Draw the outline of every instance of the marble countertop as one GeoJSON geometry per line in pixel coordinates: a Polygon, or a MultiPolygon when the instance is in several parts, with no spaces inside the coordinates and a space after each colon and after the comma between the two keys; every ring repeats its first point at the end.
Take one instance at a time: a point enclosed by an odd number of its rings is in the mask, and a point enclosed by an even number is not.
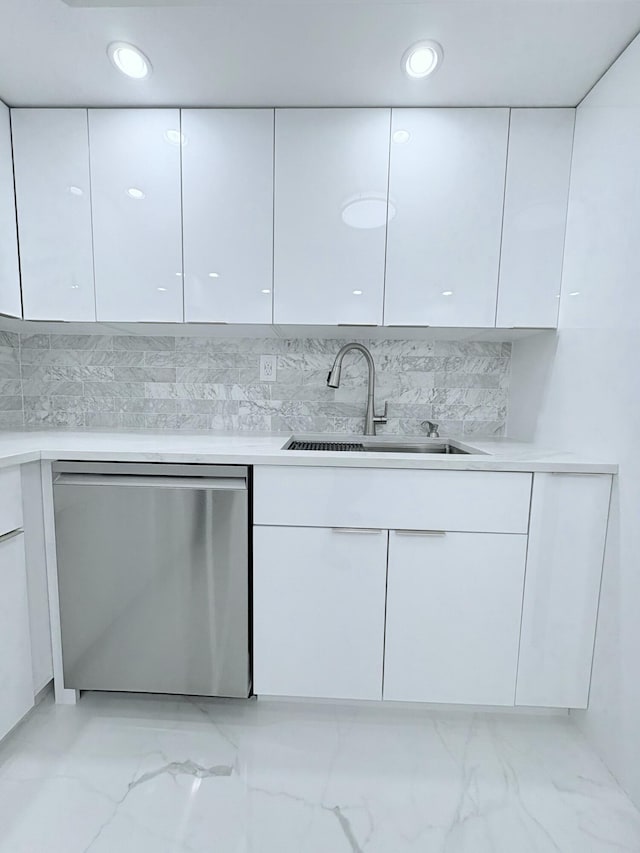
{"type": "MultiPolygon", "coordinates": [[[[143,461],[184,463],[358,467],[467,470],[530,472],[617,473],[618,467],[614,459],[598,459],[506,439],[462,441],[464,445],[479,451],[468,455],[414,454],[370,452],[311,452],[282,450],[292,434],[270,434],[194,432],[105,431],[27,430],[0,432],[0,467],[37,460],[143,461]]],[[[322,436],[326,439],[348,440],[348,436],[322,436]]]]}

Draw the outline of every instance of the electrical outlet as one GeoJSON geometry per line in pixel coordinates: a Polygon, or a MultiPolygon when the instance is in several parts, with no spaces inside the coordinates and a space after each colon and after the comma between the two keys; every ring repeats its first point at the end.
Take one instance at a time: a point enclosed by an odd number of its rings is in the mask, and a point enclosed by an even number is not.
{"type": "Polygon", "coordinates": [[[260,382],[275,382],[277,377],[277,366],[276,362],[277,356],[273,355],[262,355],[260,358],[260,382]]]}

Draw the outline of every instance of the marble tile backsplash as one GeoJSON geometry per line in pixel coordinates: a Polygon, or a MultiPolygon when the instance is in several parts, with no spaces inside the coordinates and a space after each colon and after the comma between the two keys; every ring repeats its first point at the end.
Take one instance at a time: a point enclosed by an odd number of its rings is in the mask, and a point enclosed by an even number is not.
{"type": "MultiPolygon", "coordinates": [[[[32,427],[186,429],[265,431],[362,432],[366,394],[366,364],[356,352],[345,357],[340,389],[326,387],[327,374],[342,341],[326,339],[275,339],[37,334],[22,335],[0,331],[0,428],[32,427]],[[259,355],[277,354],[277,382],[259,382],[259,355]]],[[[377,367],[376,397],[379,410],[389,401],[389,422],[378,433],[420,433],[420,423],[428,418],[441,424],[441,432],[474,435],[502,435],[506,421],[511,349],[510,343],[480,342],[362,340],[371,350],[377,367]]]]}

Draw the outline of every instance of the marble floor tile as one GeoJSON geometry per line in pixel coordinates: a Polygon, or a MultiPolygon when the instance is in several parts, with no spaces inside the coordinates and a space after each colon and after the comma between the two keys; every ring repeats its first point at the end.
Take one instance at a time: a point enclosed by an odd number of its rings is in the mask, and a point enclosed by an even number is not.
{"type": "Polygon", "coordinates": [[[377,705],[342,706],[303,703],[175,699],[87,693],[76,707],[60,707],[47,700],[0,747],[0,853],[299,853],[603,853],[640,850],[640,815],[568,718],[439,711],[377,705]]]}

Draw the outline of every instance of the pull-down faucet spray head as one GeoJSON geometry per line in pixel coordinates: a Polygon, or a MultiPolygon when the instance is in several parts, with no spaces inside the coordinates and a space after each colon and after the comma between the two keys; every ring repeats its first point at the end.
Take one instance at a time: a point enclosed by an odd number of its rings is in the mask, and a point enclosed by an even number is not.
{"type": "Polygon", "coordinates": [[[336,359],[336,360],[328,375],[327,382],[327,386],[336,389],[339,387],[341,379],[341,368],[342,362],[340,358],[340,360],[336,359]]]}

